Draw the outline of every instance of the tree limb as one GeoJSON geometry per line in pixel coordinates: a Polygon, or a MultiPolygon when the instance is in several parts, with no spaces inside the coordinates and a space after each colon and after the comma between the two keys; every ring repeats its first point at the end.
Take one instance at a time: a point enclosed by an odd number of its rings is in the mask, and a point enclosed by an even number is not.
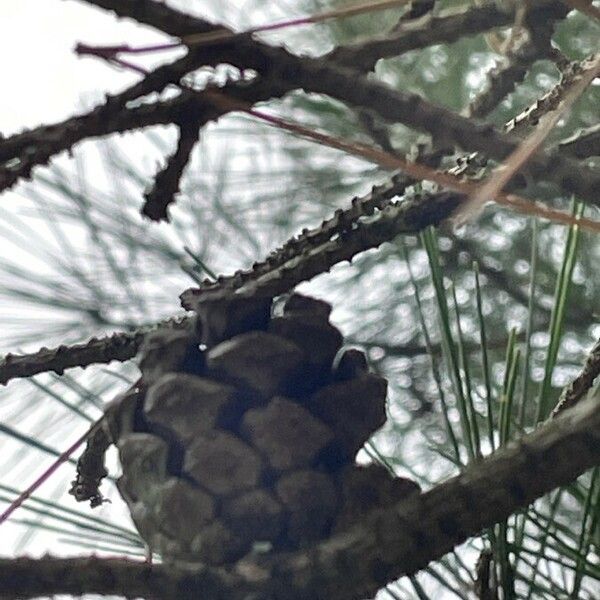
{"type": "MultiPolygon", "coordinates": [[[[165,85],[164,75],[168,72],[168,80],[173,82],[202,63],[202,57],[188,55],[177,61],[156,69],[144,81],[144,88],[137,83],[81,117],[73,117],[55,125],[44,126],[17,134],[0,141],[0,162],[19,159],[21,168],[11,168],[1,181],[0,190],[12,185],[20,176],[28,177],[33,166],[46,163],[50,157],[84,139],[154,124],[173,122],[167,118],[168,111],[161,117],[146,106],[134,111],[124,108],[126,102],[152,90],[159,91],[165,85]],[[150,120],[138,120],[138,116],[144,116],[150,120]],[[153,122],[152,117],[159,119],[153,122]]],[[[466,33],[474,33],[505,24],[511,17],[491,5],[462,13],[429,21],[417,28],[403,29],[402,33],[336,49],[327,57],[334,58],[339,52],[341,61],[350,66],[364,54],[368,57],[372,67],[378,58],[399,54],[408,50],[421,48],[431,44],[453,41],[466,33]]],[[[133,0],[124,2],[113,0],[81,0],[114,12],[117,16],[131,18],[175,36],[211,31],[218,27],[205,21],[156,2],[133,0]]],[[[254,81],[247,91],[245,99],[253,102],[271,97],[273,93],[266,93],[262,85],[254,81]]],[[[224,90],[227,94],[239,97],[231,87],[224,90]]],[[[166,104],[174,109],[179,102],[166,104]]],[[[249,42],[254,45],[265,46],[257,42],[249,42]]],[[[207,58],[206,49],[202,54],[207,58]]]]}
{"type": "Polygon", "coordinates": [[[523,41],[515,40],[505,53],[504,64],[495,67],[488,73],[486,86],[469,105],[467,112],[468,116],[482,117],[488,114],[499,104],[501,100],[515,89],[516,85],[522,82],[532,66],[536,61],[546,58],[561,58],[559,52],[552,47],[552,37],[558,20],[565,18],[569,11],[568,7],[556,3],[552,8],[552,14],[547,13],[540,19],[539,11],[533,10],[526,5],[520,7],[524,11],[521,25],[517,23],[519,15],[517,14],[510,35],[516,34],[517,38],[525,32],[526,37],[523,41]]]}
{"type": "MultiPolygon", "coordinates": [[[[317,228],[310,230],[291,240],[261,263],[257,263],[248,271],[239,271],[228,277],[221,277],[216,284],[207,282],[202,291],[230,290],[241,286],[259,291],[267,290],[274,295],[288,291],[299,283],[328,270],[341,260],[348,260],[363,250],[375,247],[403,232],[414,233],[429,225],[438,223],[449,215],[462,198],[455,194],[440,194],[422,199],[402,202],[385,213],[379,212],[372,222],[356,226],[355,221],[362,216],[372,215],[376,208],[382,208],[388,200],[404,189],[402,176],[397,184],[394,180],[381,186],[374,187],[370,194],[354,199],[350,208],[340,212],[317,228]]],[[[47,370],[62,374],[66,368],[83,367],[96,363],[108,363],[114,360],[125,361],[134,357],[147,333],[159,327],[186,327],[188,319],[184,317],[159,323],[155,326],[111,335],[103,338],[94,338],[84,343],[50,349],[44,348],[34,353],[19,355],[7,354],[0,362],[0,384],[6,384],[10,379],[28,377],[47,370]]],[[[191,307],[195,291],[191,290],[184,306],[191,307]]]]}
{"type": "Polygon", "coordinates": [[[578,375],[569,385],[565,387],[556,405],[551,414],[550,418],[554,418],[567,409],[578,403],[592,387],[596,378],[600,375],[600,338],[593,347],[587,357],[581,371],[578,375]]]}
{"type": "MultiPolygon", "coordinates": [[[[472,149],[483,152],[491,158],[502,160],[519,146],[518,138],[500,133],[490,125],[468,119],[444,108],[429,103],[418,95],[394,90],[388,86],[357,75],[356,71],[331,61],[328,56],[318,58],[300,57],[292,55],[284,49],[267,46],[248,38],[237,38],[214,46],[192,49],[188,56],[193,57],[199,49],[197,58],[201,64],[212,64],[216,61],[229,62],[241,68],[252,68],[270,78],[273,84],[273,95],[283,95],[293,89],[301,88],[308,92],[323,93],[354,106],[372,110],[385,120],[401,123],[431,134],[435,142],[444,146],[454,144],[466,150],[472,149]]],[[[600,187],[600,174],[554,152],[538,152],[528,163],[527,172],[535,178],[555,182],[565,191],[574,193],[591,203],[598,203],[596,190],[600,187]]],[[[542,21],[564,13],[564,6],[559,1],[541,0],[529,10],[537,12],[535,18],[542,21]]],[[[132,2],[118,3],[114,0],[101,0],[103,8],[109,5],[119,16],[127,16],[127,8],[132,2]]],[[[164,29],[165,22],[154,25],[164,29]]],[[[169,32],[175,31],[174,23],[169,32]]],[[[147,19],[146,24],[153,24],[147,19]]]]}
{"type": "Polygon", "coordinates": [[[190,158],[193,149],[199,139],[200,127],[203,123],[203,119],[188,119],[178,123],[178,129],[179,137],[176,150],[167,160],[165,167],[156,174],[151,189],[145,195],[145,202],[141,213],[155,221],[168,220],[168,206],[175,201],[175,196],[179,191],[181,178],[190,158]]]}
{"type": "Polygon", "coordinates": [[[0,559],[0,595],[6,600],[64,593],[70,594],[99,593],[160,600],[201,598],[241,600],[251,597],[273,600],[305,600],[322,597],[338,600],[358,599],[370,595],[387,582],[402,575],[413,574],[484,528],[502,520],[556,487],[569,483],[588,469],[600,463],[600,404],[594,399],[585,401],[516,442],[469,466],[464,472],[427,492],[410,496],[393,507],[373,513],[349,531],[340,533],[310,549],[282,555],[249,556],[229,570],[166,564],[154,566],[117,559],[76,558],[0,559]]]}
{"type": "MultiPolygon", "coordinates": [[[[504,23],[507,14],[490,5],[463,14],[441,18],[432,25],[420,25],[421,29],[408,29],[392,36],[338,49],[320,59],[310,59],[293,56],[281,48],[272,48],[248,38],[238,38],[208,47],[192,48],[188,54],[174,63],[157,68],[139,83],[120,94],[108,99],[104,105],[92,111],[99,125],[109,116],[115,117],[117,107],[124,107],[126,101],[154,91],[159,91],[170,83],[178,83],[182,76],[200,66],[228,62],[243,68],[252,66],[267,77],[278,78],[283,70],[288,74],[284,85],[274,86],[266,97],[281,96],[291,90],[302,87],[309,91],[321,92],[362,107],[371,107],[363,100],[374,90],[364,89],[361,102],[347,94],[347,88],[354,81],[355,71],[347,72],[345,94],[335,94],[335,87],[329,86],[325,89],[313,88],[306,82],[329,74],[308,69],[302,78],[291,77],[300,65],[309,66],[310,61],[327,66],[335,57],[343,65],[350,65],[354,68],[366,57],[370,58],[361,66],[368,69],[372,67],[375,59],[393,55],[439,41],[449,41],[464,33],[463,27],[472,33],[483,29],[486,22],[492,27],[504,23]],[[271,73],[272,68],[278,73],[271,73]]],[[[73,120],[16,135],[0,143],[0,159],[4,164],[0,169],[0,190],[10,187],[21,177],[29,177],[34,165],[45,164],[52,155],[87,137],[85,128],[74,126],[73,120]]],[[[190,16],[153,1],[83,0],[115,12],[118,16],[130,17],[174,35],[210,30],[211,26],[204,21],[190,16]]],[[[402,114],[385,114],[378,111],[383,118],[427,130],[439,141],[441,137],[462,147],[469,147],[468,137],[485,135],[487,130],[478,131],[476,127],[442,136],[439,128],[427,128],[429,115],[415,123],[410,117],[411,111],[402,110],[402,114]]],[[[488,151],[495,146],[494,141],[487,145],[488,155],[501,159],[512,150],[506,144],[494,154],[488,151]]],[[[556,1],[538,0],[533,9],[538,6],[540,11],[555,11],[556,1]]],[[[417,96],[409,95],[394,100],[414,105],[422,110],[427,103],[417,103],[417,96]]],[[[559,170],[564,174],[571,171],[567,181],[583,179],[568,164],[559,170]]],[[[439,112],[433,117],[442,119],[453,112],[439,112]]],[[[463,119],[460,127],[469,125],[468,119],[463,119]]],[[[571,191],[579,192],[581,185],[575,185],[571,191]]],[[[103,135],[102,131],[96,131],[91,135],[103,135]]],[[[537,171],[543,174],[546,165],[537,171]]],[[[473,148],[483,150],[474,143],[473,148]]],[[[583,186],[589,188],[593,181],[583,186]]]]}

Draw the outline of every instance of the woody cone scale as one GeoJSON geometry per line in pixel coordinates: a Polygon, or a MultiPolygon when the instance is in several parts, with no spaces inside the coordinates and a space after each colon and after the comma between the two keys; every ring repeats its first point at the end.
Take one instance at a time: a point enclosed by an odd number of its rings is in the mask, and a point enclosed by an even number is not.
{"type": "Polygon", "coordinates": [[[109,424],[111,437],[118,447],[123,473],[118,485],[139,531],[152,550],[166,559],[220,565],[232,564],[251,552],[280,552],[304,548],[347,528],[371,510],[392,504],[419,489],[411,480],[395,478],[382,466],[357,467],[354,456],[373,432],[384,424],[387,381],[369,372],[365,355],[356,349],[344,349],[341,332],[329,322],[330,304],[295,293],[274,307],[271,298],[204,299],[196,304],[197,319],[193,329],[157,332],[147,337],[139,355],[142,386],[123,397],[109,424]]]}

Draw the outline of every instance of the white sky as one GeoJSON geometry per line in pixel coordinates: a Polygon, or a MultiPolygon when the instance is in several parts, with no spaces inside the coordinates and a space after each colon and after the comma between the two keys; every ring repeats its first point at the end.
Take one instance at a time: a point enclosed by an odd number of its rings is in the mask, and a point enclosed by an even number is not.
{"type": "Polygon", "coordinates": [[[115,92],[133,82],[139,76],[119,70],[96,59],[77,57],[72,49],[78,41],[100,45],[123,43],[138,44],[154,42],[165,38],[153,30],[141,27],[128,20],[118,20],[109,13],[72,0],[0,0],[0,71],[3,83],[0,99],[0,131],[4,136],[45,123],[59,121],[77,112],[82,111],[82,107],[92,102],[97,103],[102,92],[115,92]]]}

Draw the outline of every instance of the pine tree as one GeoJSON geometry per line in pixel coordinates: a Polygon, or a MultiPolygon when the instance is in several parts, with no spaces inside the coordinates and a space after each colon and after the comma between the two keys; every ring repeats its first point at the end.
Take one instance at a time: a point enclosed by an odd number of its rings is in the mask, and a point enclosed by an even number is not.
{"type": "Polygon", "coordinates": [[[599,146],[597,79],[600,73],[598,8],[591,2],[531,0],[527,3],[429,1],[303,3],[299,19],[275,3],[259,3],[234,15],[234,2],[211,8],[147,0],[79,0],[164,33],[166,42],[153,47],[77,45],[77,54],[139,73],[138,82],[71,119],[0,138],[0,192],[19,186],[26,210],[7,209],[2,217],[4,330],[0,382],[5,384],[0,432],[8,439],[0,490],[5,507],[0,526],[22,535],[10,557],[0,559],[1,598],[90,593],[150,598],[362,598],[380,593],[395,598],[594,598],[598,596],[600,414],[595,382],[600,370],[597,318],[599,146]],[[53,555],[40,558],[11,557],[39,547],[42,532],[52,536],[53,555]],[[141,67],[141,56],[178,50],[154,68],[141,67]],[[79,555],[61,558],[65,543],[79,555]],[[128,508],[136,529],[122,518],[128,508]]]}

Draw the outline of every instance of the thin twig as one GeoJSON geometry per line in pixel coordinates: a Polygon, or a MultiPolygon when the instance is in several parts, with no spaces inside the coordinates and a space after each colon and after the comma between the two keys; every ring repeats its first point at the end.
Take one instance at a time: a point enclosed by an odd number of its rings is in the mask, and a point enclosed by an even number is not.
{"type": "Polygon", "coordinates": [[[587,357],[581,372],[578,375],[562,392],[559,400],[552,412],[549,418],[554,418],[567,409],[578,403],[587,393],[592,388],[594,381],[600,374],[600,338],[593,347],[587,357]]]}
{"type": "Polygon", "coordinates": [[[582,77],[594,70],[593,57],[589,57],[583,60],[571,62],[565,65],[561,70],[561,77],[559,82],[548,92],[504,125],[504,132],[517,132],[526,127],[536,127],[543,116],[557,110],[575,84],[581,81],[582,77]]]}
{"type": "Polygon", "coordinates": [[[525,4],[519,4],[516,11],[515,22],[512,27],[510,36],[506,44],[505,55],[500,64],[491,70],[487,76],[487,83],[483,90],[472,100],[465,113],[472,117],[483,117],[490,113],[500,102],[504,98],[515,89],[516,85],[522,82],[533,64],[538,60],[553,56],[552,37],[558,20],[564,18],[569,11],[566,7],[556,4],[551,5],[543,12],[532,10],[525,4]]]}
{"type": "Polygon", "coordinates": [[[543,120],[532,135],[520,144],[486,182],[472,194],[470,200],[461,208],[459,219],[463,221],[470,220],[479,213],[485,203],[496,198],[501,191],[512,178],[539,150],[547,137],[563,115],[600,73],[600,53],[585,61],[585,65],[575,82],[560,100],[557,107],[551,112],[544,115],[543,120]]]}
{"type": "MultiPolygon", "coordinates": [[[[224,52],[222,48],[216,48],[210,56],[207,52],[189,54],[171,64],[159,67],[141,82],[135,84],[123,92],[107,99],[105,103],[85,115],[69,119],[63,122],[20,133],[0,141],[0,191],[9,188],[22,178],[29,178],[34,166],[46,164],[52,156],[84,139],[154,124],[173,122],[165,119],[169,112],[155,112],[147,106],[135,110],[124,108],[127,102],[152,91],[159,91],[169,83],[177,83],[183,75],[204,64],[226,62],[232,51],[224,52]]],[[[504,12],[489,6],[462,14],[439,18],[419,27],[409,28],[396,35],[339,48],[328,56],[330,60],[336,60],[336,53],[340,53],[339,60],[353,67],[371,68],[379,58],[394,55],[433,44],[453,41],[467,34],[473,34],[504,23],[507,18],[504,12]]],[[[155,2],[103,0],[87,0],[92,4],[114,11],[118,16],[135,18],[141,22],[159,28],[172,35],[183,35],[214,30],[215,26],[155,2]]],[[[283,95],[292,88],[266,91],[264,82],[254,81],[240,95],[253,102],[283,95]]],[[[80,44],[77,49],[81,54],[92,53],[108,60],[114,55],[115,47],[103,50],[80,44]]],[[[243,58],[245,46],[261,48],[266,46],[243,37],[239,55],[243,58]]],[[[229,89],[230,94],[238,96],[235,90],[229,89]]],[[[209,114],[204,123],[214,117],[209,114]]]]}
{"type": "MultiPolygon", "coordinates": [[[[503,194],[499,189],[492,194],[488,193],[486,189],[491,183],[480,184],[459,178],[450,171],[442,172],[417,162],[408,161],[398,156],[380,150],[372,146],[348,141],[312,130],[301,125],[266,113],[239,101],[230,99],[218,92],[211,91],[204,94],[218,106],[228,110],[237,109],[281,129],[312,140],[316,142],[366,159],[386,169],[399,169],[416,180],[431,180],[439,185],[469,196],[474,199],[470,203],[477,203],[479,196],[492,199],[497,203],[527,215],[544,218],[567,225],[576,224],[591,231],[600,232],[600,222],[573,216],[560,211],[554,210],[512,194],[503,194]]],[[[513,170],[500,187],[506,185],[516,169],[513,170]]],[[[468,206],[461,208],[461,213],[468,212],[468,206]]],[[[532,150],[526,159],[531,159],[532,150]]],[[[523,150],[521,146],[515,153],[523,150]]]]}
{"type": "Polygon", "coordinates": [[[35,479],[33,483],[24,490],[0,515],[0,525],[6,521],[14,511],[18,509],[43,483],[47,481],[60,466],[69,459],[72,454],[101,426],[102,418],[93,424],[94,425],[80,437],[59,456],[40,476],[35,479]]]}
{"type": "Polygon", "coordinates": [[[226,41],[231,41],[250,36],[254,34],[273,31],[311,24],[315,24],[338,18],[348,17],[395,8],[408,4],[411,0],[383,0],[376,2],[369,2],[348,7],[344,7],[327,11],[320,13],[257,26],[238,32],[233,31],[224,27],[216,27],[212,30],[188,34],[181,37],[180,41],[174,42],[136,47],[132,47],[126,44],[110,46],[95,47],[96,53],[101,52],[105,54],[107,59],[111,59],[119,53],[144,54],[169,50],[185,45],[189,47],[206,46],[226,41]]]}
{"type": "Polygon", "coordinates": [[[168,220],[168,206],[175,201],[175,196],[178,192],[183,172],[190,159],[191,152],[198,141],[200,133],[200,127],[205,119],[189,119],[179,122],[179,138],[176,150],[168,159],[165,167],[156,176],[152,187],[145,195],[145,202],[141,213],[155,221],[168,220]]]}
{"type": "Polygon", "coordinates": [[[42,348],[37,352],[19,355],[7,354],[0,361],[0,384],[5,384],[12,379],[17,378],[29,377],[38,373],[52,371],[60,375],[68,368],[81,367],[99,363],[109,363],[114,360],[123,362],[134,357],[146,334],[160,327],[184,328],[188,326],[189,319],[185,317],[175,317],[152,326],[140,328],[131,332],[119,332],[103,338],[93,338],[83,343],[68,346],[62,345],[52,349],[42,348]]]}

